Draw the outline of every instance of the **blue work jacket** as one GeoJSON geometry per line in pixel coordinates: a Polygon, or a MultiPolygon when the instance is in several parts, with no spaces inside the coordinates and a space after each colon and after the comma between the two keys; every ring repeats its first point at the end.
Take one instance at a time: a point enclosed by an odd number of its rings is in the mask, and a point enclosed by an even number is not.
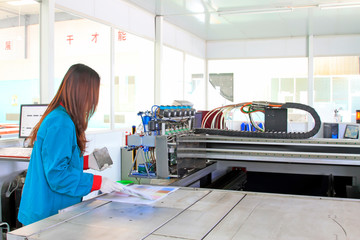
{"type": "Polygon", "coordinates": [[[93,174],[83,172],[83,157],[77,144],[75,125],[63,106],[59,106],[47,115],[43,121],[38,131],[31,156],[20,205],[18,219],[22,224],[27,225],[55,214],[60,210],[80,202],[82,197],[90,193],[93,182],[93,174]]]}

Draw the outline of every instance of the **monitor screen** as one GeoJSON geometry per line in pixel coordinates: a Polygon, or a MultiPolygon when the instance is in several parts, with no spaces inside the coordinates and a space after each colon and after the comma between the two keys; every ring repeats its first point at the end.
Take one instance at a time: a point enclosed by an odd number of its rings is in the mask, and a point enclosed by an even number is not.
{"type": "Polygon", "coordinates": [[[20,114],[20,122],[19,137],[22,138],[26,138],[30,136],[32,130],[39,121],[47,108],[48,105],[42,104],[27,104],[25,105],[21,105],[20,114]]]}
{"type": "Polygon", "coordinates": [[[344,138],[349,139],[358,139],[359,133],[359,125],[346,125],[345,131],[344,134],[344,138]]]}

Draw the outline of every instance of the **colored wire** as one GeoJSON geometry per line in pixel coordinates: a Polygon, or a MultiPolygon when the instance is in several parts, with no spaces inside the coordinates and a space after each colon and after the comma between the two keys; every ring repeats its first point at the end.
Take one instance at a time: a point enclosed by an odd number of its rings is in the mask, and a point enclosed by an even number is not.
{"type": "MultiPolygon", "coordinates": [[[[229,120],[229,113],[235,113],[238,108],[244,115],[244,116],[249,119],[245,121],[250,123],[259,131],[264,131],[264,129],[258,126],[254,120],[251,114],[255,113],[260,112],[264,113],[264,106],[256,104],[254,108],[253,102],[246,102],[244,103],[234,104],[215,108],[215,109],[209,111],[204,117],[201,124],[201,128],[205,128],[210,125],[210,128],[229,129],[226,120],[229,120]],[[211,117],[211,123],[209,121],[211,117]]],[[[270,107],[281,107],[281,105],[276,105],[274,104],[270,107]]]]}
{"type": "Polygon", "coordinates": [[[217,110],[222,109],[229,107],[233,107],[232,108],[241,106],[245,104],[246,103],[238,103],[240,104],[235,104],[219,107],[216,108],[208,112],[204,117],[202,121],[201,127],[204,128],[205,128],[206,124],[208,120],[211,116],[212,114],[216,113],[217,110]]]}
{"type": "Polygon", "coordinates": [[[156,114],[157,111],[160,107],[157,105],[153,105],[151,108],[151,109],[152,116],[156,117],[154,118],[157,119],[156,114]],[[156,107],[155,112],[153,111],[153,107],[156,107]]]}
{"type": "Polygon", "coordinates": [[[145,122],[142,114],[138,116],[142,117],[141,118],[143,126],[144,133],[146,133],[145,122]]]}

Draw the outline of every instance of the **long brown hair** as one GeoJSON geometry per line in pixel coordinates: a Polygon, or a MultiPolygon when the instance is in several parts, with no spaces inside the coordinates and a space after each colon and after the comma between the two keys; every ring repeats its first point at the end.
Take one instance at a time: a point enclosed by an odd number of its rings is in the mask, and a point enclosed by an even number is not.
{"type": "Polygon", "coordinates": [[[85,131],[87,128],[89,120],[95,111],[98,103],[99,96],[100,78],[97,72],[91,68],[83,64],[76,64],[71,66],[65,75],[61,84],[55,96],[48,106],[42,117],[31,133],[30,140],[30,144],[33,145],[36,139],[37,133],[40,126],[46,116],[61,104],[62,104],[71,118],[75,125],[76,130],[77,142],[82,154],[85,152],[86,142],[85,131]]]}

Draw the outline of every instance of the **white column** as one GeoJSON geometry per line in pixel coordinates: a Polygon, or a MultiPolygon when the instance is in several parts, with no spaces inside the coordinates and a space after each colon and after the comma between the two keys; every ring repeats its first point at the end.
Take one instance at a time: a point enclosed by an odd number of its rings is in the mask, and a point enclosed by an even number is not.
{"type": "MultiPolygon", "coordinates": [[[[308,31],[307,46],[308,66],[308,105],[314,107],[314,52],[313,48],[314,44],[313,31],[313,14],[312,9],[309,9],[308,16],[308,31]]],[[[314,125],[314,122],[310,114],[308,114],[308,130],[312,129],[314,125]]]]}
{"type": "Polygon", "coordinates": [[[185,51],[182,51],[183,59],[183,66],[182,73],[183,71],[182,86],[182,100],[187,100],[189,99],[185,99],[185,86],[186,76],[187,78],[186,73],[186,55],[185,51]]]}
{"type": "Polygon", "coordinates": [[[307,41],[308,51],[307,56],[308,54],[308,104],[309,106],[313,106],[314,104],[313,98],[314,92],[314,67],[313,44],[313,35],[309,35],[307,41]]]}
{"type": "Polygon", "coordinates": [[[160,104],[161,100],[160,94],[161,90],[162,72],[162,62],[163,42],[163,38],[162,34],[163,26],[163,16],[156,16],[155,19],[155,54],[154,52],[155,58],[155,71],[154,86],[154,104],[160,104]]]}
{"type": "Polygon", "coordinates": [[[49,103],[52,99],[54,95],[54,33],[55,11],[55,0],[44,0],[41,2],[40,13],[40,103],[49,103]]]}
{"type": "Polygon", "coordinates": [[[313,36],[313,13],[312,9],[308,9],[308,31],[307,46],[308,66],[308,105],[313,107],[314,83],[313,74],[314,76],[313,55],[314,51],[313,50],[313,41],[314,43],[313,36]]]}
{"type": "MultiPolygon", "coordinates": [[[[206,54],[205,63],[205,71],[204,69],[205,74],[204,78],[205,84],[205,90],[204,88],[205,94],[205,110],[210,110],[208,104],[208,85],[209,79],[208,79],[209,77],[208,62],[209,61],[207,57],[207,56],[206,54]]],[[[207,48],[206,51],[207,53],[207,48]]]]}
{"type": "Polygon", "coordinates": [[[111,130],[115,129],[115,109],[114,105],[115,101],[114,86],[114,73],[115,53],[115,43],[114,30],[111,26],[110,37],[110,128],[111,130]]]}

